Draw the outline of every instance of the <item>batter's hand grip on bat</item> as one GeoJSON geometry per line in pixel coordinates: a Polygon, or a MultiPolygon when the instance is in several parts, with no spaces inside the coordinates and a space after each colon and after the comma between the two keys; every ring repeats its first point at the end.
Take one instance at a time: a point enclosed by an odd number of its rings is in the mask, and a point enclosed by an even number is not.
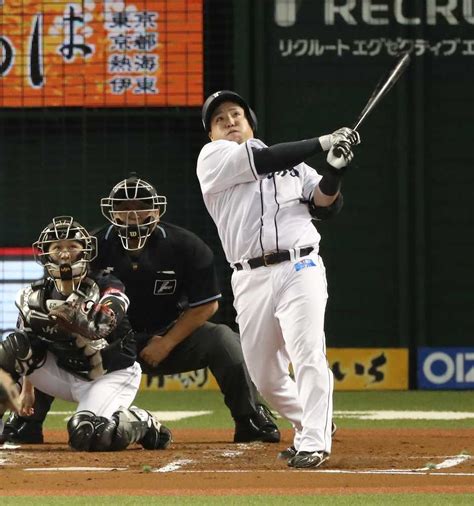
{"type": "Polygon", "coordinates": [[[343,154],[343,152],[340,146],[340,144],[336,144],[334,147],[333,152],[336,157],[340,158],[343,154]]]}
{"type": "Polygon", "coordinates": [[[347,141],[337,142],[333,147],[333,154],[338,158],[342,157],[347,149],[351,150],[350,149],[351,144],[347,141]]]}

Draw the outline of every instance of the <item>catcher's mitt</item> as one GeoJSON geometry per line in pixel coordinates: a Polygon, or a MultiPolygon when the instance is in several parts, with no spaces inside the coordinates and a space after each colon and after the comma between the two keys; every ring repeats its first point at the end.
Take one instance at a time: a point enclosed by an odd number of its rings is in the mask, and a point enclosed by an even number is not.
{"type": "Polygon", "coordinates": [[[18,387],[11,376],[7,372],[0,368],[0,413],[4,413],[7,409],[8,410],[19,412],[20,408],[19,394],[20,394],[18,387]]]}
{"type": "Polygon", "coordinates": [[[117,325],[115,314],[111,308],[102,304],[97,304],[90,300],[85,301],[80,298],[74,298],[70,297],[64,303],[50,310],[49,317],[52,320],[63,330],[74,334],[78,334],[89,339],[93,340],[105,338],[117,325]]]}

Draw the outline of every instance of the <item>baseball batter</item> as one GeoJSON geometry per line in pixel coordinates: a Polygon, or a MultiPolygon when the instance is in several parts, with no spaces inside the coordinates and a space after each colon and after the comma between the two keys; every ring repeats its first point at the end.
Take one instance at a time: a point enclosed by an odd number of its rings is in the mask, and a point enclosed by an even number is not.
{"type": "Polygon", "coordinates": [[[141,367],[135,362],[136,352],[134,339],[126,314],[129,303],[122,283],[110,274],[89,272],[89,264],[96,256],[96,238],[70,216],[56,217],[43,231],[34,246],[37,261],[45,267],[45,277],[22,290],[16,303],[20,312],[17,330],[0,343],[0,404],[6,399],[12,402],[14,408],[22,409],[22,397],[15,397],[11,379],[18,380],[21,376],[29,378],[24,383],[23,399],[32,395],[31,385],[55,397],[78,403],[77,410],[67,424],[70,446],[76,450],[91,451],[122,450],[135,441],[148,449],[164,449],[170,444],[171,433],[148,412],[132,406],[141,379],[141,367]]]}
{"type": "Polygon", "coordinates": [[[257,118],[244,99],[232,91],[220,91],[211,95],[203,105],[202,116],[203,125],[211,140],[201,151],[197,163],[197,173],[206,206],[216,225],[228,261],[233,269],[232,286],[243,351],[250,375],[260,392],[295,428],[294,445],[285,452],[290,467],[298,468],[317,467],[329,458],[331,446],[333,376],[326,359],[324,316],[328,294],[324,264],[318,253],[320,236],[313,224],[312,219],[325,219],[337,213],[343,205],[340,190],[342,175],[353,156],[351,148],[360,141],[357,132],[344,128],[322,137],[268,147],[254,136],[257,126],[257,118]],[[320,151],[328,151],[327,159],[318,173],[303,161],[320,151]],[[334,155],[332,146],[337,143],[344,155],[338,158],[334,155]],[[288,374],[290,362],[293,366],[295,381],[288,374]]]}

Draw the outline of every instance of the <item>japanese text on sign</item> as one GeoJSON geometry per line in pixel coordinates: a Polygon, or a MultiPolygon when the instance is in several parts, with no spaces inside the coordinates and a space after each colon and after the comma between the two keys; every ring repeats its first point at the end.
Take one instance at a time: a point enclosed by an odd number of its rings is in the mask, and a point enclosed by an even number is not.
{"type": "Polygon", "coordinates": [[[99,2],[86,1],[78,2],[34,0],[6,3],[0,9],[0,106],[136,106],[199,105],[202,98],[203,79],[202,0],[175,0],[171,3],[163,0],[133,0],[129,2],[110,0],[99,2]]]}
{"type": "Polygon", "coordinates": [[[424,54],[431,54],[435,56],[450,56],[456,54],[466,56],[474,56],[474,39],[463,40],[459,38],[442,40],[435,42],[423,39],[405,39],[401,38],[389,39],[385,38],[357,39],[346,42],[339,38],[332,42],[324,42],[318,39],[279,39],[279,52],[282,57],[294,57],[331,55],[341,57],[346,55],[359,56],[374,56],[386,54],[392,56],[396,56],[404,52],[411,52],[415,56],[420,56],[424,54]]]}

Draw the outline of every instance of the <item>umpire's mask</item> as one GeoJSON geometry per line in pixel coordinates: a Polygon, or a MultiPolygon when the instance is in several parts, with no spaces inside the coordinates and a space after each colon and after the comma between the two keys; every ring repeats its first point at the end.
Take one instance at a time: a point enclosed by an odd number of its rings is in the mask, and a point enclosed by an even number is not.
{"type": "Polygon", "coordinates": [[[54,218],[50,224],[42,230],[38,239],[33,245],[36,262],[45,267],[48,274],[53,280],[57,290],[64,295],[68,295],[79,288],[81,282],[88,273],[88,265],[97,255],[97,242],[95,237],[90,235],[87,230],[70,216],[60,216],[54,218]]]}
{"type": "Polygon", "coordinates": [[[116,229],[124,248],[130,251],[139,250],[144,247],[147,240],[166,211],[167,200],[165,196],[160,196],[152,185],[133,174],[132,176],[118,183],[112,190],[109,197],[101,199],[101,210],[106,219],[112,223],[116,229]]]}

